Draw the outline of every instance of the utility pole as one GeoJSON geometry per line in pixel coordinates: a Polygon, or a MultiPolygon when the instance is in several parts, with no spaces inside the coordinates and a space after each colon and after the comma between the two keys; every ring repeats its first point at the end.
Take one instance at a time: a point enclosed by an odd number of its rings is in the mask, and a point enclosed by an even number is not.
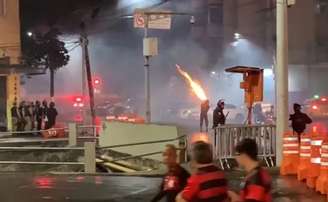
{"type": "Polygon", "coordinates": [[[277,166],[280,166],[282,159],[282,145],[283,135],[288,129],[288,21],[287,8],[288,4],[287,0],[277,0],[276,4],[277,16],[277,21],[276,19],[277,26],[277,50],[276,52],[277,56],[276,79],[276,96],[277,104],[276,108],[277,110],[277,114],[276,127],[277,125],[276,134],[276,155],[277,153],[276,160],[277,166]]]}
{"type": "MultiPolygon", "coordinates": [[[[85,52],[85,48],[82,48],[82,64],[81,71],[82,75],[81,80],[82,97],[85,103],[86,93],[87,89],[86,88],[86,68],[85,59],[86,55],[85,52]]],[[[87,114],[85,109],[83,106],[82,111],[82,115],[84,124],[87,117],[87,114]]],[[[80,40],[81,47],[84,47],[83,43],[87,43],[87,42],[81,35],[80,40]]]]}
{"type": "Polygon", "coordinates": [[[84,56],[86,56],[83,58],[85,65],[86,71],[88,84],[89,98],[90,108],[92,121],[92,125],[95,125],[95,121],[96,115],[95,117],[94,100],[94,94],[92,80],[91,70],[89,54],[88,49],[88,37],[85,29],[85,25],[83,22],[81,25],[81,38],[82,42],[81,45],[84,52],[84,56]]]}
{"type": "MultiPolygon", "coordinates": [[[[150,63],[149,65],[150,56],[146,55],[145,56],[144,66],[145,76],[145,97],[146,103],[145,101],[146,113],[146,123],[150,123],[151,121],[151,104],[150,79],[150,63]]],[[[147,39],[148,35],[148,28],[149,20],[149,16],[147,13],[145,16],[144,36],[144,40],[147,39]]]]}

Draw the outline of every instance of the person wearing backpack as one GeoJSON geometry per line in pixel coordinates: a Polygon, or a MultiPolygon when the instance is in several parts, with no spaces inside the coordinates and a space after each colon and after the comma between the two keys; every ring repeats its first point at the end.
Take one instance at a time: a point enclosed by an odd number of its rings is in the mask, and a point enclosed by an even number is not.
{"type": "Polygon", "coordinates": [[[297,103],[295,103],[293,107],[294,109],[294,114],[291,114],[289,120],[291,121],[293,130],[298,135],[298,139],[300,143],[300,137],[305,130],[307,124],[311,124],[312,123],[312,119],[306,114],[302,112],[301,111],[301,105],[297,103]]]}

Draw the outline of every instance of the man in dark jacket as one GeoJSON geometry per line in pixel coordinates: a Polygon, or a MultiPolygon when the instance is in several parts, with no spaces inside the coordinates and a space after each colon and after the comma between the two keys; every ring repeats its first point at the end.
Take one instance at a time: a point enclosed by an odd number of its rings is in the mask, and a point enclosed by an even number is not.
{"type": "Polygon", "coordinates": [[[217,132],[216,128],[220,125],[225,125],[226,120],[226,116],[224,114],[223,109],[224,111],[224,106],[225,104],[223,100],[219,100],[217,104],[217,106],[213,112],[213,120],[214,138],[214,145],[216,146],[218,142],[217,140],[218,140],[217,136],[217,132]]]}
{"type": "Polygon", "coordinates": [[[37,126],[36,125],[37,131],[40,131],[42,128],[42,122],[43,112],[42,110],[40,101],[36,101],[35,104],[34,113],[35,119],[37,126]]]}
{"type": "Polygon", "coordinates": [[[292,124],[293,131],[297,133],[299,140],[300,143],[300,138],[301,134],[305,131],[306,128],[306,124],[310,124],[312,123],[312,119],[306,114],[301,112],[301,105],[297,103],[295,103],[293,107],[294,109],[294,114],[291,114],[289,120],[291,120],[292,124]]]}
{"type": "Polygon", "coordinates": [[[12,107],[11,110],[12,126],[12,131],[17,131],[18,124],[19,118],[19,114],[17,106],[17,104],[18,103],[14,102],[12,107]]]}
{"type": "Polygon", "coordinates": [[[48,121],[47,120],[45,128],[46,130],[51,128],[55,126],[56,122],[56,118],[58,114],[58,113],[55,107],[55,103],[54,102],[50,102],[49,107],[47,111],[47,115],[48,121]]]}
{"type": "Polygon", "coordinates": [[[223,100],[219,100],[219,103],[218,101],[217,106],[213,112],[213,128],[215,128],[219,126],[220,125],[225,125],[226,120],[226,116],[224,114],[223,109],[224,111],[224,106],[225,104],[223,100]]]}
{"type": "Polygon", "coordinates": [[[202,102],[201,105],[200,121],[200,130],[202,133],[203,129],[203,124],[205,121],[206,132],[208,132],[208,124],[209,126],[208,117],[208,112],[210,107],[209,104],[209,100],[206,100],[202,102]]]}
{"type": "Polygon", "coordinates": [[[27,122],[25,118],[26,117],[26,113],[24,112],[26,112],[25,107],[26,109],[25,105],[25,101],[22,101],[19,106],[18,109],[18,116],[19,118],[18,122],[17,131],[24,131],[25,129],[25,125],[26,127],[27,122]]]}
{"type": "Polygon", "coordinates": [[[164,197],[166,197],[166,201],[169,202],[175,202],[175,199],[179,192],[181,192],[185,187],[187,183],[187,181],[190,176],[190,174],[183,168],[177,163],[177,150],[175,146],[173,145],[167,145],[166,148],[165,152],[163,153],[164,161],[168,169],[167,173],[163,179],[160,189],[156,196],[151,200],[151,202],[155,202],[159,201],[164,197]]]}
{"type": "Polygon", "coordinates": [[[44,124],[42,127],[42,129],[47,129],[48,123],[48,118],[47,114],[48,110],[48,104],[46,100],[43,100],[42,103],[41,111],[42,113],[42,120],[44,124]]]}

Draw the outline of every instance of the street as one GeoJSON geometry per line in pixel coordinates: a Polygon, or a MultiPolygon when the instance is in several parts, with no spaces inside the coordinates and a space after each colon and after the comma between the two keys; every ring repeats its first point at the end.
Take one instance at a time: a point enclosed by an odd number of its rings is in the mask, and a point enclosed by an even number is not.
{"type": "MultiPolygon", "coordinates": [[[[22,201],[27,202],[62,201],[83,202],[115,202],[119,201],[123,202],[144,202],[149,201],[156,192],[160,182],[160,178],[156,177],[104,176],[85,176],[78,175],[68,176],[62,175],[56,176],[52,175],[48,176],[40,176],[22,173],[16,174],[2,174],[0,177],[0,187],[1,201],[6,202],[18,202],[22,201]]],[[[325,197],[307,188],[305,184],[299,182],[293,177],[274,178],[273,191],[274,202],[306,202],[310,201],[325,202],[325,197]]],[[[232,189],[237,190],[239,186],[239,180],[228,174],[232,189]]]]}

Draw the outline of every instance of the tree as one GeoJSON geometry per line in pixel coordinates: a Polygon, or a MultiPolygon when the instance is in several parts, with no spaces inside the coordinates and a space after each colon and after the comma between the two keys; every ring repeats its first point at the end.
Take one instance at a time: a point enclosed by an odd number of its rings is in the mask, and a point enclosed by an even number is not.
{"type": "Polygon", "coordinates": [[[44,34],[35,34],[24,42],[23,47],[23,57],[27,65],[34,68],[43,68],[49,70],[50,76],[50,97],[53,98],[54,96],[54,77],[55,73],[58,69],[67,65],[70,58],[64,42],[59,39],[61,32],[57,29],[54,28],[44,34]]]}

